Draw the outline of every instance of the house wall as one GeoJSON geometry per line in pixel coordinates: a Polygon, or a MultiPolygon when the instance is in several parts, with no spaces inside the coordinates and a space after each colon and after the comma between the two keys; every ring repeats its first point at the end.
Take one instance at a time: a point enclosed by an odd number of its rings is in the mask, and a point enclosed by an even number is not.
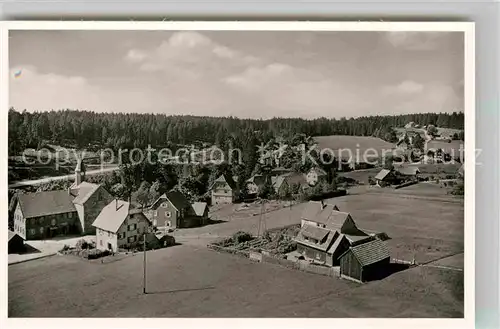
{"type": "Polygon", "coordinates": [[[353,278],[357,280],[362,281],[362,268],[352,251],[348,251],[340,260],[340,274],[343,275],[353,278]]]}
{"type": "Polygon", "coordinates": [[[14,232],[20,235],[24,240],[45,239],[49,239],[56,236],[77,234],[81,233],[79,218],[77,211],[73,212],[52,215],[29,218],[26,219],[21,215],[14,219],[14,232]]]}
{"type": "Polygon", "coordinates": [[[156,208],[153,213],[153,226],[156,219],[156,227],[169,227],[174,229],[179,226],[179,221],[183,216],[173,205],[169,200],[165,199],[159,202],[156,208]]]}
{"type": "Polygon", "coordinates": [[[108,205],[113,199],[113,198],[101,185],[88,200],[84,203],[83,208],[84,212],[83,223],[83,230],[84,234],[95,234],[95,227],[91,226],[104,207],[108,205]]]}
{"type": "Polygon", "coordinates": [[[325,263],[326,261],[326,252],[318,250],[308,246],[298,243],[297,246],[297,252],[301,253],[304,257],[308,258],[313,259],[317,262],[325,263]]]}
{"type": "Polygon", "coordinates": [[[118,250],[117,235],[116,233],[97,228],[96,231],[96,248],[100,250],[112,250],[113,252],[117,252],[118,250]]]}
{"type": "Polygon", "coordinates": [[[388,269],[388,266],[390,262],[390,258],[389,257],[385,259],[373,264],[371,264],[363,268],[362,275],[362,281],[368,281],[375,280],[383,278],[386,273],[388,269]]]}
{"type": "Polygon", "coordinates": [[[331,254],[327,255],[327,263],[330,262],[332,266],[339,266],[340,264],[339,256],[349,249],[350,245],[349,241],[344,237],[343,237],[341,242],[333,254],[331,254]]]}
{"type": "Polygon", "coordinates": [[[26,239],[26,233],[25,220],[22,213],[20,206],[18,201],[18,203],[13,214],[14,218],[14,229],[13,227],[14,232],[20,236],[24,239],[26,239]]]}
{"type": "Polygon", "coordinates": [[[75,208],[76,208],[80,224],[80,231],[82,232],[84,231],[84,227],[85,215],[84,206],[79,204],[74,204],[75,208]]]}
{"type": "Polygon", "coordinates": [[[121,225],[117,232],[117,242],[118,248],[132,248],[137,245],[140,241],[142,235],[146,230],[149,226],[149,221],[145,215],[141,213],[133,214],[128,216],[126,220],[121,225]]]}
{"type": "Polygon", "coordinates": [[[17,235],[13,237],[12,238],[8,243],[8,253],[15,253],[20,252],[24,250],[24,242],[22,238],[19,236],[17,235]]]}

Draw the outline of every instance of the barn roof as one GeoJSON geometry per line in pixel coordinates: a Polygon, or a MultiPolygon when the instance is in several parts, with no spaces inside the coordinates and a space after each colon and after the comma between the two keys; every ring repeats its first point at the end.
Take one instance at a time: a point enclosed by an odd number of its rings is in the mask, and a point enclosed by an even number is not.
{"type": "Polygon", "coordinates": [[[322,241],[330,231],[326,229],[320,227],[309,225],[304,225],[300,231],[303,236],[310,238],[316,239],[320,241],[322,241]]]}
{"type": "Polygon", "coordinates": [[[105,206],[96,219],[93,223],[92,226],[111,232],[116,233],[127,217],[129,215],[130,203],[122,200],[117,200],[115,199],[105,206]]]}
{"type": "Polygon", "coordinates": [[[317,201],[309,201],[306,205],[301,217],[303,219],[320,223],[327,225],[336,223],[342,225],[345,220],[350,215],[347,213],[338,211],[338,207],[336,205],[328,204],[317,201]]]}
{"type": "Polygon", "coordinates": [[[73,212],[77,211],[72,201],[72,198],[67,191],[61,190],[54,191],[48,191],[33,193],[21,194],[17,197],[23,214],[25,218],[29,218],[43,216],[65,213],[73,212]]]}
{"type": "Polygon", "coordinates": [[[386,244],[382,241],[378,239],[376,239],[352,247],[339,257],[342,257],[350,251],[354,254],[356,258],[362,266],[367,266],[371,264],[375,263],[390,257],[390,253],[388,248],[386,244]]]}
{"type": "Polygon", "coordinates": [[[386,178],[387,176],[391,171],[387,169],[382,169],[375,177],[376,180],[382,180],[386,178]]]}
{"type": "Polygon", "coordinates": [[[186,197],[180,192],[178,191],[171,191],[167,193],[165,193],[162,195],[152,204],[150,208],[152,209],[156,209],[156,206],[160,200],[165,200],[165,199],[171,202],[174,207],[178,210],[183,209],[189,207],[190,204],[186,197]]]}
{"type": "Polygon", "coordinates": [[[73,203],[80,204],[78,205],[83,205],[98,189],[98,188],[102,185],[85,182],[83,182],[77,186],[78,190],[77,192],[77,196],[73,199],[73,203]]]}

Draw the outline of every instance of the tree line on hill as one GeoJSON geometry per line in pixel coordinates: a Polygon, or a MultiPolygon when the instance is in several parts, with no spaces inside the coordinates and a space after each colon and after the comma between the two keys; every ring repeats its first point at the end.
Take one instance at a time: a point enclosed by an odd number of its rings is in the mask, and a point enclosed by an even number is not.
{"type": "Polygon", "coordinates": [[[390,141],[395,139],[394,127],[401,127],[411,121],[421,125],[435,125],[439,127],[464,129],[464,112],[444,113],[428,113],[385,116],[366,116],[348,119],[344,118],[336,119],[320,118],[309,120],[298,118],[275,118],[267,120],[243,119],[232,117],[204,117],[185,115],[170,116],[159,114],[98,113],[87,111],[68,110],[44,112],[20,112],[11,108],[8,115],[9,143],[9,154],[17,154],[28,148],[38,148],[48,141],[54,144],[79,148],[110,148],[114,149],[125,148],[146,148],[149,144],[153,147],[168,147],[174,144],[204,144],[235,147],[247,145],[249,141],[257,144],[279,136],[289,138],[299,133],[309,136],[343,135],[374,136],[390,141]]]}

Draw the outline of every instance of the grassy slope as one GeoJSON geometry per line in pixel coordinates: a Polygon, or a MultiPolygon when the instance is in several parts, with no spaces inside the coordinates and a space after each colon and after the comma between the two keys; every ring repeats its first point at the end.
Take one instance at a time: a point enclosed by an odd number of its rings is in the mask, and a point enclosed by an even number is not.
{"type": "MultiPolygon", "coordinates": [[[[333,135],[335,136],[320,136],[314,138],[320,149],[324,149],[328,148],[332,150],[337,154],[338,150],[345,149],[351,150],[353,156],[356,157],[356,153],[359,149],[359,157],[363,157],[364,152],[368,149],[375,149],[381,157],[382,153],[382,150],[390,150],[396,147],[395,144],[387,142],[381,139],[373,137],[355,136],[333,135]]],[[[342,153],[343,157],[347,157],[348,153],[347,151],[342,153]]],[[[368,154],[374,153],[372,152],[368,154]]]]}

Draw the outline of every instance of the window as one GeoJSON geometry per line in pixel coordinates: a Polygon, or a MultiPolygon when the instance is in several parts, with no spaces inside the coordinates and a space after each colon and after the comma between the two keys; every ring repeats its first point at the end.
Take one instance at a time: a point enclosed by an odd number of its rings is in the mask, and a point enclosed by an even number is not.
{"type": "Polygon", "coordinates": [[[56,224],[56,220],[54,217],[51,222],[51,223],[54,227],[56,224]]]}
{"type": "Polygon", "coordinates": [[[166,211],[165,214],[166,217],[169,218],[171,217],[171,212],[170,211],[166,211]]]}
{"type": "Polygon", "coordinates": [[[171,225],[171,221],[167,221],[165,222],[167,227],[170,227],[171,225]]]}
{"type": "Polygon", "coordinates": [[[157,226],[157,219],[154,219],[153,222],[153,226],[157,226]]]}
{"type": "Polygon", "coordinates": [[[320,253],[316,253],[316,259],[319,260],[321,259],[321,257],[320,253]]]}
{"type": "Polygon", "coordinates": [[[168,203],[166,202],[164,202],[160,205],[164,208],[168,208],[168,203]]]}
{"type": "Polygon", "coordinates": [[[36,232],[35,229],[30,229],[30,235],[35,235],[36,232]]]}
{"type": "Polygon", "coordinates": [[[45,228],[41,227],[39,229],[40,234],[43,234],[44,233],[44,229],[45,228]]]}
{"type": "Polygon", "coordinates": [[[136,242],[137,238],[135,235],[133,236],[132,236],[127,239],[128,243],[131,243],[136,242]]]}
{"type": "Polygon", "coordinates": [[[155,217],[158,216],[158,211],[156,210],[154,210],[153,213],[155,217]]]}
{"type": "Polygon", "coordinates": [[[73,213],[69,213],[69,218],[72,218],[73,213]]]}
{"type": "Polygon", "coordinates": [[[103,241],[101,240],[99,242],[101,247],[102,245],[103,247],[103,241]]]}
{"type": "Polygon", "coordinates": [[[128,231],[132,231],[136,229],[137,228],[137,224],[130,224],[132,225],[128,225],[128,231]]]}

